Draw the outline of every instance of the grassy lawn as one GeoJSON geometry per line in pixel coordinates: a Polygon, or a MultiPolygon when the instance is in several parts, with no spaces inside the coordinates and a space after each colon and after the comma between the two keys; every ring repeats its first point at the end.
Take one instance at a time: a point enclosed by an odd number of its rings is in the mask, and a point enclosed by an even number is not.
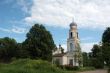
{"type": "Polygon", "coordinates": [[[46,61],[38,60],[25,59],[21,59],[19,60],[13,61],[12,63],[8,64],[0,64],[0,73],[76,73],[80,71],[94,70],[95,69],[91,67],[87,67],[81,68],[77,71],[71,71],[63,70],[59,68],[54,65],[53,65],[50,63],[46,61]]]}
{"type": "Polygon", "coordinates": [[[0,64],[0,73],[64,73],[64,71],[60,69],[55,66],[52,66],[52,64],[46,61],[39,60],[35,60],[26,59],[22,60],[19,60],[11,62],[13,63],[7,64],[0,64]]]}
{"type": "Polygon", "coordinates": [[[60,69],[54,65],[53,65],[50,63],[46,61],[38,60],[23,59],[21,59],[19,60],[13,61],[12,63],[8,64],[0,64],[0,73],[76,73],[72,71],[70,71],[60,69]]]}

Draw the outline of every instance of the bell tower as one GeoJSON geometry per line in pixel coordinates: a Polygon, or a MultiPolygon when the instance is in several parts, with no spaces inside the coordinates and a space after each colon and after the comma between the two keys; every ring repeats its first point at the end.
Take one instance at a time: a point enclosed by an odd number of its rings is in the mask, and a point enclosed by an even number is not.
{"type": "Polygon", "coordinates": [[[80,43],[78,35],[77,24],[73,21],[70,25],[69,34],[69,38],[67,40],[67,46],[68,60],[68,64],[71,63],[72,59],[73,61],[73,65],[76,66],[81,66],[82,64],[82,55],[81,50],[80,43]]]}
{"type": "Polygon", "coordinates": [[[67,51],[69,52],[73,52],[77,50],[76,47],[78,46],[79,42],[78,33],[77,28],[77,24],[74,22],[73,21],[70,25],[69,33],[69,37],[67,41],[67,51]]]}

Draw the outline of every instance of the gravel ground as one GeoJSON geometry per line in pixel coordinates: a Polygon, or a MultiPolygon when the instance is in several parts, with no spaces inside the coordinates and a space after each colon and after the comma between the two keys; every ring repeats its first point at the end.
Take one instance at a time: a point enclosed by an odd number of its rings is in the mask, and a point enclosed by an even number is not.
{"type": "Polygon", "coordinates": [[[95,71],[91,71],[79,72],[80,73],[107,73],[107,70],[93,70],[95,71]]]}

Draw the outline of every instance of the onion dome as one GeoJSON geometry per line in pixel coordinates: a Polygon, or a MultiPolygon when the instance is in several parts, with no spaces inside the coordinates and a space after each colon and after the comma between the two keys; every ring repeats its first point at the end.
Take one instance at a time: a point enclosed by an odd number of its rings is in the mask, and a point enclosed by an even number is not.
{"type": "Polygon", "coordinates": [[[70,27],[75,26],[76,26],[78,25],[74,22],[73,21],[70,25],[70,27]]]}

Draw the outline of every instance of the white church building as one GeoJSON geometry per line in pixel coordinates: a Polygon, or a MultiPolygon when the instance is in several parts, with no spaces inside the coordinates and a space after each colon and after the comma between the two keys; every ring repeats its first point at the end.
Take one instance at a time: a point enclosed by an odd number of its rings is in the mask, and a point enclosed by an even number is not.
{"type": "Polygon", "coordinates": [[[80,66],[82,66],[82,56],[81,52],[80,43],[78,35],[77,24],[74,22],[73,21],[70,25],[69,34],[69,38],[67,40],[67,52],[61,52],[62,47],[61,46],[60,44],[59,47],[56,51],[53,52],[53,57],[52,61],[54,64],[65,65],[80,66]]]}

